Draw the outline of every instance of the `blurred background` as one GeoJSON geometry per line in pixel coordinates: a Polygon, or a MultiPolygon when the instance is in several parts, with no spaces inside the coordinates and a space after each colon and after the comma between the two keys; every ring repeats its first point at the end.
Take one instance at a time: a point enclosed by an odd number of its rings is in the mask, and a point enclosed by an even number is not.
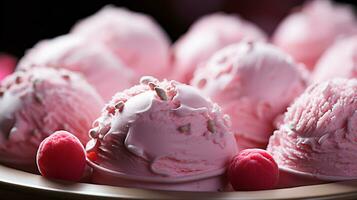
{"type": "MultiPolygon", "coordinates": [[[[105,5],[110,4],[122,7],[126,7],[131,10],[145,13],[151,15],[166,31],[173,42],[188,29],[191,24],[201,16],[207,14],[221,11],[229,13],[236,13],[246,19],[255,23],[268,33],[271,34],[281,19],[292,11],[291,9],[302,4],[305,0],[126,0],[119,0],[115,1],[103,0],[75,1],[31,1],[9,0],[0,0],[0,51],[9,53],[21,58],[25,50],[31,47],[41,39],[50,38],[67,33],[75,22],[94,13],[105,5]]],[[[336,1],[357,5],[355,0],[340,0],[336,1]]]]}

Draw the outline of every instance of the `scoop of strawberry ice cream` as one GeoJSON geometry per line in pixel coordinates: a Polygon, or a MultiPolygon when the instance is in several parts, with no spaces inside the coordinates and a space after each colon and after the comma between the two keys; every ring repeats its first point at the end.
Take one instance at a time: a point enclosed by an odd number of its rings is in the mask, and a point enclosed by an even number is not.
{"type": "Polygon", "coordinates": [[[333,3],[327,0],[313,0],[315,1],[308,2],[302,7],[301,11],[295,12],[288,16],[278,27],[273,37],[273,43],[278,46],[291,55],[298,61],[304,63],[308,69],[312,70],[314,67],[318,59],[329,46],[334,43],[337,38],[346,36],[357,33],[357,21],[354,15],[352,7],[346,5],[333,3]]]}
{"type": "Polygon", "coordinates": [[[192,79],[194,71],[202,64],[210,58],[215,52],[228,45],[239,42],[243,40],[254,41],[265,41],[266,37],[265,33],[255,25],[243,19],[236,15],[231,15],[220,13],[216,13],[203,17],[193,24],[189,31],[176,42],[174,46],[174,58],[175,72],[173,75],[173,79],[187,83],[192,79]]]}
{"type": "Polygon", "coordinates": [[[312,76],[312,81],[316,83],[316,82],[320,82],[334,78],[357,78],[357,34],[355,36],[338,41],[327,50],[322,56],[318,62],[312,76]]]}
{"type": "Polygon", "coordinates": [[[96,88],[99,93],[104,99],[109,100],[116,92],[132,86],[135,80],[134,72],[128,67],[123,64],[120,59],[116,56],[104,45],[91,41],[89,42],[81,37],[72,35],[65,35],[53,39],[41,41],[26,53],[26,55],[20,60],[18,69],[27,69],[37,67],[63,68],[81,73],[92,86],[96,88]]]}
{"type": "Polygon", "coordinates": [[[231,161],[227,171],[228,178],[234,189],[238,191],[243,190],[256,190],[273,189],[277,185],[279,178],[279,170],[278,166],[270,154],[264,150],[260,149],[246,149],[239,152],[231,161]]]}
{"type": "Polygon", "coordinates": [[[14,72],[16,65],[17,61],[16,58],[10,55],[2,53],[0,53],[0,81],[4,79],[5,77],[14,72]]]}
{"type": "Polygon", "coordinates": [[[243,42],[237,44],[231,45],[219,51],[209,60],[205,66],[197,70],[191,84],[195,86],[204,94],[208,96],[222,107],[222,111],[230,116],[232,120],[232,127],[240,148],[260,147],[264,148],[274,128],[273,124],[276,117],[283,113],[287,107],[306,87],[308,75],[306,71],[289,56],[273,46],[265,43],[243,42]]]}
{"type": "Polygon", "coordinates": [[[229,128],[229,119],[222,115],[219,107],[200,94],[198,90],[190,86],[173,81],[165,80],[161,82],[151,77],[142,77],[141,84],[116,94],[106,107],[101,117],[96,120],[94,128],[90,132],[91,140],[87,145],[87,150],[93,169],[93,182],[112,185],[171,190],[204,191],[216,191],[224,188],[227,184],[224,175],[227,162],[237,153],[237,146],[234,137],[229,128]]]}
{"type": "Polygon", "coordinates": [[[130,67],[135,73],[138,79],[143,75],[153,75],[164,78],[171,70],[170,63],[170,43],[167,35],[153,19],[145,14],[133,12],[123,8],[117,8],[113,6],[106,6],[95,14],[87,18],[82,20],[74,26],[71,32],[74,34],[84,38],[90,42],[95,41],[107,46],[113,53],[123,61],[125,65],[130,67]]]}
{"type": "Polygon", "coordinates": [[[61,179],[71,181],[79,181],[82,177],[84,173],[86,164],[86,154],[84,148],[79,139],[70,133],[66,131],[57,131],[42,141],[37,152],[36,161],[38,169],[42,176],[49,178],[61,179]]]}
{"type": "Polygon", "coordinates": [[[88,142],[88,132],[92,123],[100,114],[100,110],[104,104],[101,98],[91,86],[80,76],[76,73],[64,70],[57,70],[49,68],[35,68],[28,71],[18,71],[4,79],[0,87],[0,162],[14,167],[28,171],[37,171],[35,162],[36,152],[41,141],[57,130],[65,130],[71,132],[83,143],[88,142]]]}
{"type": "Polygon", "coordinates": [[[352,179],[357,179],[357,157],[356,153],[357,145],[357,79],[334,79],[332,80],[312,85],[290,106],[285,114],[284,122],[271,138],[267,149],[273,156],[280,168],[299,175],[305,175],[317,179],[333,181],[352,179]]]}

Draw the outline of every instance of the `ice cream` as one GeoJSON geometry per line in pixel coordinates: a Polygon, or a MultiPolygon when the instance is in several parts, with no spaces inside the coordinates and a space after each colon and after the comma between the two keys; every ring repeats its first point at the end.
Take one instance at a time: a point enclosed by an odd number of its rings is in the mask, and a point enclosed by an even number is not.
{"type": "Polygon", "coordinates": [[[229,128],[230,120],[222,115],[219,107],[200,94],[198,90],[193,87],[174,81],[165,80],[160,82],[152,77],[143,77],[140,84],[122,92],[117,93],[104,110],[103,114],[94,123],[94,127],[90,132],[91,140],[86,146],[89,163],[94,169],[92,179],[94,183],[113,185],[168,190],[201,191],[216,191],[228,185],[224,175],[228,161],[237,153],[237,146],[234,137],[229,128]]]}
{"type": "Polygon", "coordinates": [[[15,69],[17,60],[16,59],[16,58],[8,54],[2,53],[0,53],[0,81],[4,79],[7,76],[12,73],[15,69]]]}
{"type": "Polygon", "coordinates": [[[270,139],[267,150],[271,153],[278,164],[280,169],[287,172],[312,179],[318,179],[328,181],[333,181],[353,179],[357,179],[357,157],[356,153],[357,145],[357,79],[334,79],[329,81],[323,82],[309,86],[303,94],[290,106],[285,114],[284,122],[270,139]]]}
{"type": "Polygon", "coordinates": [[[295,12],[288,16],[278,27],[273,37],[273,43],[278,46],[291,55],[298,61],[304,63],[308,69],[312,70],[316,62],[322,54],[337,38],[346,36],[357,32],[357,21],[354,15],[352,7],[346,5],[333,3],[327,0],[316,0],[311,2],[307,2],[302,8],[301,11],[295,12]]]}
{"type": "Polygon", "coordinates": [[[123,64],[120,59],[116,56],[105,46],[99,43],[89,42],[78,36],[69,35],[65,35],[49,40],[45,40],[40,42],[27,52],[25,56],[20,61],[18,68],[21,69],[26,69],[38,66],[42,67],[43,66],[55,68],[63,68],[81,73],[97,90],[104,99],[109,100],[116,92],[132,86],[135,82],[134,72],[128,67],[123,64]]]}
{"type": "Polygon", "coordinates": [[[85,38],[90,41],[96,41],[105,45],[127,65],[138,75],[138,79],[143,75],[153,75],[163,77],[167,75],[171,70],[170,63],[169,63],[171,55],[170,50],[170,43],[168,37],[156,22],[150,17],[144,14],[133,12],[123,8],[117,8],[113,6],[106,6],[95,14],[77,23],[72,30],[72,33],[85,38]]]}
{"type": "Polygon", "coordinates": [[[292,58],[283,52],[271,45],[263,43],[245,42],[231,45],[219,51],[209,60],[205,66],[197,70],[192,81],[192,85],[196,86],[202,93],[208,96],[222,107],[222,111],[231,117],[233,130],[240,148],[265,147],[274,128],[273,124],[274,120],[278,115],[283,114],[288,105],[305,89],[307,83],[308,73],[302,66],[294,62],[292,58]]]}
{"type": "Polygon", "coordinates": [[[49,68],[35,68],[28,71],[18,71],[4,79],[0,87],[0,162],[26,171],[36,171],[36,154],[38,147],[42,140],[57,130],[65,130],[69,131],[78,137],[84,145],[88,140],[88,131],[91,127],[92,122],[100,115],[100,110],[104,104],[101,98],[91,86],[80,76],[75,73],[64,70],[57,70],[49,68]]]}
{"type": "Polygon", "coordinates": [[[177,41],[174,46],[174,58],[175,72],[173,76],[177,80],[188,83],[192,78],[195,69],[201,65],[213,55],[217,51],[230,44],[239,42],[243,40],[254,41],[265,41],[266,37],[265,33],[255,25],[242,19],[236,15],[230,15],[221,13],[217,13],[206,16],[202,18],[192,25],[188,32],[177,41]]]}
{"type": "Polygon", "coordinates": [[[337,42],[328,49],[322,56],[318,62],[315,69],[313,73],[312,80],[314,82],[319,82],[327,80],[334,78],[357,78],[357,33],[355,36],[341,40],[337,42]]]}

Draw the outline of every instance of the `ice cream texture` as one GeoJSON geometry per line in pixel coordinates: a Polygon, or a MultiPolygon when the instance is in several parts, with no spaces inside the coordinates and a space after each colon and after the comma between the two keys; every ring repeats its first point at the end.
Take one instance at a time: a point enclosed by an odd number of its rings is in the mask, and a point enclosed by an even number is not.
{"type": "Polygon", "coordinates": [[[88,131],[91,127],[92,122],[100,115],[100,110],[104,104],[102,99],[90,85],[79,75],[70,71],[53,69],[52,68],[37,68],[27,71],[19,71],[9,76],[1,83],[0,90],[0,162],[18,168],[28,171],[36,171],[36,154],[38,147],[42,140],[57,130],[66,130],[72,132],[84,145],[88,140],[88,131]]]}
{"type": "Polygon", "coordinates": [[[160,189],[200,191],[216,191],[225,187],[227,182],[223,180],[227,163],[237,152],[237,147],[234,137],[229,128],[230,121],[228,117],[221,114],[220,108],[205,97],[195,88],[178,82],[165,80],[161,82],[152,77],[143,77],[140,84],[122,92],[117,93],[107,106],[102,116],[95,121],[94,126],[90,133],[92,139],[87,145],[87,151],[94,165],[94,174],[104,173],[106,177],[97,180],[95,174],[92,180],[103,184],[160,189]],[[124,174],[120,178],[135,180],[130,185],[126,185],[120,181],[110,179],[116,173],[124,174]],[[218,177],[211,183],[199,183],[200,179],[212,177],[218,177]],[[160,186],[140,184],[140,181],[149,182],[154,182],[160,186]],[[183,185],[187,180],[197,182],[188,186],[183,185]]]}
{"type": "Polygon", "coordinates": [[[209,15],[203,17],[193,24],[189,31],[184,35],[175,43],[173,48],[175,71],[173,77],[177,80],[187,83],[192,79],[194,71],[203,64],[217,51],[230,44],[239,42],[243,40],[250,41],[265,41],[267,37],[261,29],[252,23],[243,19],[237,15],[220,13],[217,13],[209,15]]]}
{"type": "Polygon", "coordinates": [[[288,16],[278,27],[272,39],[274,44],[278,46],[291,55],[298,61],[304,63],[308,69],[312,70],[320,57],[327,48],[334,43],[337,39],[357,33],[357,20],[354,14],[352,6],[342,4],[334,3],[328,0],[314,0],[305,4],[300,11],[295,12],[288,16]]]}
{"type": "Polygon", "coordinates": [[[122,60],[124,64],[134,71],[137,76],[136,82],[144,75],[148,75],[157,76],[162,78],[171,72],[170,57],[171,57],[170,44],[169,38],[159,25],[150,16],[140,13],[134,12],[124,8],[117,8],[113,6],[106,6],[95,14],[78,22],[73,28],[71,33],[87,39],[89,41],[96,41],[106,46],[118,57],[122,60]]]}
{"type": "Polygon", "coordinates": [[[222,107],[222,111],[231,117],[233,130],[240,148],[248,148],[255,147],[264,148],[268,140],[274,129],[273,122],[278,115],[283,114],[288,105],[305,89],[309,75],[307,71],[300,65],[295,62],[292,58],[272,45],[258,42],[244,42],[231,45],[217,52],[207,63],[207,65],[197,70],[191,83],[196,87],[204,94],[208,96],[222,107]]]}
{"type": "Polygon", "coordinates": [[[343,39],[338,41],[327,50],[322,56],[318,62],[312,76],[312,81],[316,83],[324,81],[335,78],[357,78],[357,33],[355,36],[343,39]]]}
{"type": "Polygon", "coordinates": [[[135,72],[128,67],[104,45],[91,41],[90,42],[81,37],[72,35],[64,35],[52,39],[41,41],[26,53],[19,63],[18,69],[28,69],[38,67],[62,68],[81,73],[86,79],[99,93],[105,100],[110,100],[113,95],[117,92],[135,84],[135,72]]]}
{"type": "Polygon", "coordinates": [[[312,176],[318,179],[333,181],[352,179],[357,179],[357,156],[355,152],[357,145],[357,79],[334,79],[312,85],[290,106],[285,114],[284,122],[271,138],[267,149],[273,156],[280,168],[312,176]]]}

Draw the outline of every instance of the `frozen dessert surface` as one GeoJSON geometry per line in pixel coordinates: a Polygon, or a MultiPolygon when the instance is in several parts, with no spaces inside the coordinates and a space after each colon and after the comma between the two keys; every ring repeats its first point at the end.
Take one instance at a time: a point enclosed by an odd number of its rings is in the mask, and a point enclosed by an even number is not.
{"type": "Polygon", "coordinates": [[[307,83],[308,75],[307,71],[297,63],[289,56],[273,46],[268,44],[256,42],[243,42],[237,44],[231,45],[217,52],[207,63],[207,65],[197,70],[193,79],[192,84],[201,90],[203,94],[207,95],[221,106],[224,113],[229,114],[232,120],[232,128],[242,148],[251,147],[264,147],[267,143],[270,136],[273,130],[273,122],[276,117],[284,112],[288,105],[304,90],[307,83]]]}
{"type": "Polygon", "coordinates": [[[237,15],[232,15],[220,13],[217,13],[209,15],[203,17],[193,24],[189,31],[176,42],[173,49],[175,70],[174,79],[187,83],[192,79],[194,71],[201,65],[205,63],[215,52],[230,44],[239,42],[243,40],[250,41],[265,41],[266,37],[265,33],[255,25],[241,18],[237,15]]]}
{"type": "Polygon", "coordinates": [[[123,64],[121,60],[116,56],[105,46],[99,43],[93,41],[89,42],[79,36],[71,35],[65,35],[52,39],[41,41],[28,51],[24,57],[20,60],[18,69],[28,69],[38,67],[62,68],[81,73],[86,79],[99,93],[104,99],[109,100],[117,92],[133,85],[135,80],[135,72],[123,64]]]}
{"type": "Polygon", "coordinates": [[[134,71],[137,76],[137,79],[144,75],[154,75],[163,78],[171,71],[170,60],[171,55],[170,50],[170,42],[166,34],[153,18],[145,14],[134,12],[124,8],[117,8],[113,6],[106,6],[93,15],[78,22],[73,28],[71,33],[87,39],[89,42],[94,41],[98,42],[106,46],[118,57],[122,60],[125,65],[130,67],[134,71]]]}
{"type": "Polygon", "coordinates": [[[37,68],[27,71],[19,71],[6,78],[2,83],[0,89],[0,161],[6,164],[13,165],[21,169],[30,170],[24,166],[36,168],[35,160],[37,148],[42,140],[57,130],[65,130],[70,131],[78,137],[84,145],[88,140],[88,131],[90,128],[93,120],[97,118],[104,103],[100,96],[96,92],[82,77],[75,73],[64,70],[57,70],[43,67],[45,68],[37,68]]]}
{"type": "MultiPolygon", "coordinates": [[[[93,162],[102,167],[129,175],[157,178],[166,177],[174,182],[176,178],[185,177],[193,177],[214,171],[220,171],[219,177],[224,173],[227,163],[237,151],[237,146],[234,137],[229,128],[230,120],[221,114],[219,107],[200,94],[198,90],[190,86],[173,81],[165,80],[161,82],[151,77],[143,77],[140,84],[122,92],[117,93],[104,110],[102,116],[95,121],[95,125],[90,134],[92,139],[87,145],[87,152],[94,152],[98,155],[93,162]]],[[[186,190],[194,190],[194,188],[186,188],[186,190]]]]}
{"type": "Polygon", "coordinates": [[[322,56],[318,62],[312,76],[312,82],[320,82],[328,80],[334,78],[357,78],[357,33],[355,36],[339,40],[326,51],[322,56]]]}
{"type": "Polygon", "coordinates": [[[357,127],[357,79],[334,79],[332,80],[323,82],[309,86],[307,90],[290,106],[285,114],[284,123],[280,126],[279,130],[275,131],[269,142],[268,150],[273,156],[280,167],[310,174],[317,176],[333,176],[348,179],[357,177],[357,170],[356,166],[357,156],[355,152],[357,147],[356,139],[357,127]]]}
{"type": "Polygon", "coordinates": [[[319,58],[328,47],[335,42],[336,39],[357,33],[357,21],[353,12],[353,8],[348,5],[334,3],[328,0],[313,0],[315,1],[308,2],[302,7],[300,11],[295,12],[288,16],[278,27],[273,37],[273,43],[275,44],[294,57],[298,61],[304,63],[308,69],[312,70],[319,58]]]}

